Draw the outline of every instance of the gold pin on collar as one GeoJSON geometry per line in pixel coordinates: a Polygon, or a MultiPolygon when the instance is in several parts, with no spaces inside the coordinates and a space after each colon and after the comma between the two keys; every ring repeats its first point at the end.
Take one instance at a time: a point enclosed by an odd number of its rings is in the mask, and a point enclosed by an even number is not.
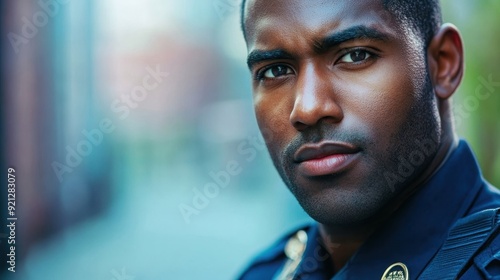
{"type": "Polygon", "coordinates": [[[409,280],[409,274],[408,269],[406,265],[400,262],[394,264],[387,268],[382,277],[381,280],[409,280]]]}
{"type": "Polygon", "coordinates": [[[307,235],[305,231],[301,230],[289,239],[285,247],[284,252],[288,259],[279,274],[274,277],[275,280],[291,280],[295,275],[298,267],[301,261],[306,248],[307,240],[307,235]]]}

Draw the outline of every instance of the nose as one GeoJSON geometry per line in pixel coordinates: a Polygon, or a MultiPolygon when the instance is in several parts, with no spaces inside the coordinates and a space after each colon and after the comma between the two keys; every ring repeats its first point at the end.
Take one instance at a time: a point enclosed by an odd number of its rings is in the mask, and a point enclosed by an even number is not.
{"type": "Polygon", "coordinates": [[[295,99],[292,111],[290,115],[290,122],[299,131],[303,130],[315,125],[321,121],[326,121],[334,123],[339,123],[343,118],[343,112],[340,106],[335,100],[334,86],[328,73],[323,73],[317,70],[311,65],[304,70],[301,76],[300,73],[296,85],[295,99]]]}

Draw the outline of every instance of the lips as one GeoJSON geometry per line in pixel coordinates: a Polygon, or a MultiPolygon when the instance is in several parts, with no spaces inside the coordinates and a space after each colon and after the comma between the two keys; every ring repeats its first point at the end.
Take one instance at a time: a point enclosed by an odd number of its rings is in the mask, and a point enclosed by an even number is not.
{"type": "Polygon", "coordinates": [[[294,158],[295,162],[298,163],[298,171],[305,176],[312,177],[319,176],[332,175],[346,170],[358,157],[360,149],[355,146],[348,143],[328,142],[322,142],[322,143],[310,145],[304,145],[295,153],[294,158]]]}

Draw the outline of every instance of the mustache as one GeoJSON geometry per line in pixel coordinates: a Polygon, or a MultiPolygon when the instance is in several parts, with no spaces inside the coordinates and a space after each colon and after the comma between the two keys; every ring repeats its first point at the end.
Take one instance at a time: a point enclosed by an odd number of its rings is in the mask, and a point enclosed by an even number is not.
{"type": "Polygon", "coordinates": [[[339,142],[348,143],[362,150],[367,144],[371,142],[369,137],[368,137],[359,131],[351,130],[345,130],[333,129],[330,127],[325,127],[323,126],[317,129],[309,130],[302,132],[295,137],[285,148],[282,153],[282,159],[287,160],[292,160],[298,149],[307,144],[315,144],[323,142],[339,142]]]}

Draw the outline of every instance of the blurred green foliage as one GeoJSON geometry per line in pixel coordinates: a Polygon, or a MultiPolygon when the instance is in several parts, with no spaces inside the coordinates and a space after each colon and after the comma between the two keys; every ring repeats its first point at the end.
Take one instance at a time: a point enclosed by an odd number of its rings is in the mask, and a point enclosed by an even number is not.
{"type": "Polygon", "coordinates": [[[454,98],[454,111],[457,123],[457,131],[460,137],[467,139],[475,152],[482,169],[484,177],[494,185],[500,188],[500,77],[500,56],[498,51],[500,44],[500,1],[492,0],[477,1],[463,0],[442,0],[444,21],[454,23],[461,31],[465,47],[466,61],[466,72],[461,86],[454,98]],[[489,87],[485,86],[485,81],[489,81],[489,87]],[[481,95],[485,98],[477,98],[481,95]]]}

